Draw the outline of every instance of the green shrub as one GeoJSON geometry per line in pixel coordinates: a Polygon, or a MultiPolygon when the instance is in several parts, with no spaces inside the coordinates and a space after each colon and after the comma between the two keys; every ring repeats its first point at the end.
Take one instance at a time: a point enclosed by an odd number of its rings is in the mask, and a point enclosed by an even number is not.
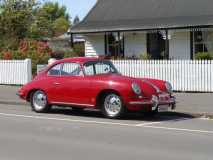
{"type": "Polygon", "coordinates": [[[84,57],[85,55],[85,49],[84,44],[80,44],[82,43],[78,44],[74,44],[73,51],[77,57],[84,57]]]}
{"type": "Polygon", "coordinates": [[[52,54],[51,53],[51,58],[59,59],[68,58],[77,57],[81,57],[84,55],[80,54],[76,53],[78,52],[73,51],[73,49],[69,48],[71,49],[58,49],[54,50],[52,54]]]}
{"type": "Polygon", "coordinates": [[[139,56],[140,59],[145,60],[150,60],[152,58],[150,54],[146,53],[141,53],[139,56]]]}
{"type": "Polygon", "coordinates": [[[213,54],[208,52],[201,52],[199,54],[198,52],[195,56],[195,59],[198,60],[212,60],[213,58],[213,54]]]}

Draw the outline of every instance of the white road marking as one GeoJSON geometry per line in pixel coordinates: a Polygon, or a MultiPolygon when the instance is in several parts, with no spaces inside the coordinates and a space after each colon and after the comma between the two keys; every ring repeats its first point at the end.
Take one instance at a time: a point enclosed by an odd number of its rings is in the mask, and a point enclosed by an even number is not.
{"type": "Polygon", "coordinates": [[[213,134],[213,131],[203,130],[197,130],[191,129],[177,128],[164,127],[152,126],[142,126],[146,128],[159,129],[169,130],[180,131],[190,132],[203,133],[208,133],[213,134]]]}
{"type": "Polygon", "coordinates": [[[165,120],[160,122],[156,122],[144,123],[139,124],[135,125],[138,127],[147,126],[158,124],[163,124],[165,122],[175,122],[187,120],[190,120],[192,118],[177,118],[175,119],[169,120],[165,120]]]}
{"type": "Polygon", "coordinates": [[[64,118],[56,118],[40,116],[21,115],[16,114],[0,113],[0,116],[8,117],[12,117],[29,118],[43,120],[54,120],[58,121],[75,122],[81,123],[94,124],[111,125],[127,126],[132,127],[144,128],[161,129],[167,130],[180,131],[190,132],[201,133],[206,133],[213,134],[213,131],[203,130],[186,129],[184,128],[176,128],[152,126],[150,125],[159,124],[163,122],[155,122],[145,123],[137,124],[119,123],[110,122],[98,121],[80,120],[64,118]]]}
{"type": "Polygon", "coordinates": [[[207,118],[198,118],[201,120],[209,121],[213,121],[213,119],[207,118]]]}
{"type": "Polygon", "coordinates": [[[63,121],[72,122],[86,123],[97,124],[113,125],[128,126],[134,126],[133,124],[121,123],[107,122],[99,121],[95,121],[79,120],[74,119],[62,118],[64,119],[60,118],[45,117],[43,116],[34,116],[24,115],[10,114],[4,113],[0,113],[0,116],[15,117],[30,118],[34,119],[49,120],[63,121]]]}
{"type": "Polygon", "coordinates": [[[137,127],[148,126],[149,125],[160,124],[162,122],[152,122],[148,123],[143,123],[135,125],[137,127]]]}

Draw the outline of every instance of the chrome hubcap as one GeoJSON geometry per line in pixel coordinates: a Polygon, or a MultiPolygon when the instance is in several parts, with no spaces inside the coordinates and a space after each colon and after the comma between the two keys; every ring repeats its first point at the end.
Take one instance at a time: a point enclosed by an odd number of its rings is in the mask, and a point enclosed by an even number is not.
{"type": "Polygon", "coordinates": [[[122,107],[122,103],[120,97],[114,94],[112,94],[108,95],[105,99],[104,105],[105,109],[105,110],[109,116],[113,116],[111,117],[115,116],[120,113],[122,107]]]}
{"type": "Polygon", "coordinates": [[[33,96],[33,105],[35,108],[35,110],[39,111],[45,108],[47,104],[47,98],[45,94],[41,91],[36,91],[33,96]]]}

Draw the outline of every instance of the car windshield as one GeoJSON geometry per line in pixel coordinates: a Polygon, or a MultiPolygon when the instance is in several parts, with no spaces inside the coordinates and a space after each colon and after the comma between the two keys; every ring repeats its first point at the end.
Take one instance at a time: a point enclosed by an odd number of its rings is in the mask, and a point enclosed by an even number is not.
{"type": "Polygon", "coordinates": [[[110,61],[91,61],[84,64],[84,70],[86,75],[91,75],[106,74],[114,73],[117,74],[118,72],[116,68],[114,66],[110,61]]]}

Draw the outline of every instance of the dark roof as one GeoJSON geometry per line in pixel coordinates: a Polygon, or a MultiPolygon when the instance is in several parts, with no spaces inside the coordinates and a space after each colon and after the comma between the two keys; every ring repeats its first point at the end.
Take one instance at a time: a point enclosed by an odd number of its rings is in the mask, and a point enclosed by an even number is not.
{"type": "Polygon", "coordinates": [[[97,32],[127,30],[145,30],[149,29],[172,28],[185,28],[197,26],[209,26],[213,25],[213,0],[99,0],[82,22],[72,28],[70,32],[74,33],[97,32]]]}

